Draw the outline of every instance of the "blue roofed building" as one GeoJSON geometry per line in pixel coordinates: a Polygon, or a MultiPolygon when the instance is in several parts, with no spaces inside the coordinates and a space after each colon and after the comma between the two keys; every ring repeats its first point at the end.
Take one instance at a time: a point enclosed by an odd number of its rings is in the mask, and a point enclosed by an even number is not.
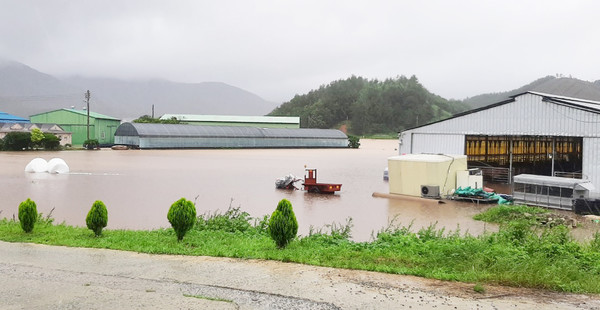
{"type": "Polygon", "coordinates": [[[0,112],[0,123],[30,123],[30,120],[25,118],[9,114],[4,112],[0,112]]]}

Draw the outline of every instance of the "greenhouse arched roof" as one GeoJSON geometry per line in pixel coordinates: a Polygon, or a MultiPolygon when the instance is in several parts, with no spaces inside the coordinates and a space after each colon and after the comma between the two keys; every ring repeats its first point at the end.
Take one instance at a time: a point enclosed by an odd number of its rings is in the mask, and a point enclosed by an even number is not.
{"type": "Polygon", "coordinates": [[[194,137],[215,138],[219,137],[228,138],[303,138],[326,139],[347,139],[347,137],[343,132],[333,129],[293,128],[265,128],[247,127],[225,126],[204,126],[194,125],[172,124],[134,123],[123,123],[116,129],[115,136],[159,137],[167,138],[170,137],[194,137]]]}

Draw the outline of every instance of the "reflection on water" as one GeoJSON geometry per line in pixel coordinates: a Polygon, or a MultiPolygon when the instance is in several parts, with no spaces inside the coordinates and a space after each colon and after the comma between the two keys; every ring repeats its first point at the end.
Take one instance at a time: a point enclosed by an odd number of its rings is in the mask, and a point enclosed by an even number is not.
{"type": "Polygon", "coordinates": [[[107,149],[98,151],[30,152],[0,152],[0,187],[2,191],[1,216],[10,218],[17,213],[19,203],[29,197],[37,202],[39,212],[46,214],[54,207],[53,216],[56,222],[85,227],[85,217],[95,200],[101,200],[106,204],[109,214],[108,228],[151,229],[169,226],[166,215],[171,204],[182,197],[196,202],[198,214],[224,210],[231,205],[258,217],[272,213],[280,199],[286,198],[292,202],[299,224],[299,234],[308,235],[310,225],[317,228],[334,222],[344,224],[349,216],[353,221],[352,235],[356,241],[368,240],[373,232],[379,231],[393,219],[407,225],[412,222],[415,230],[437,222],[438,227],[454,230],[459,226],[462,232],[467,231],[477,235],[486,229],[486,224],[470,219],[483,208],[471,204],[451,202],[443,205],[372,197],[373,192],[388,193],[388,183],[382,180],[388,157],[397,155],[397,140],[362,140],[360,149],[256,149],[200,150],[138,150],[116,151],[107,149]],[[279,190],[274,187],[275,179],[291,173],[303,177],[305,165],[318,169],[318,182],[343,183],[341,191],[334,195],[319,195],[296,190],[279,190]],[[49,158],[62,157],[71,168],[71,174],[59,175],[41,173],[24,173],[24,167],[35,157],[49,158]]]}

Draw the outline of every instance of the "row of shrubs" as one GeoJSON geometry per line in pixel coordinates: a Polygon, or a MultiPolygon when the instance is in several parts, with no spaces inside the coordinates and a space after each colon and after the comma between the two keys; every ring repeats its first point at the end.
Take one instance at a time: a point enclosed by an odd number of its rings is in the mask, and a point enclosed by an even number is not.
{"type": "MultiPolygon", "coordinates": [[[[106,227],[108,222],[108,213],[105,204],[100,200],[94,202],[86,218],[86,226],[93,231],[96,236],[100,236],[104,227],[106,227]]],[[[21,228],[27,233],[31,233],[33,231],[35,224],[38,220],[39,215],[37,211],[37,206],[35,202],[28,198],[28,199],[20,203],[18,211],[18,216],[21,228]]]]}
{"type": "MultiPolygon", "coordinates": [[[[282,199],[279,203],[269,219],[265,218],[263,222],[268,222],[266,229],[278,248],[284,248],[296,237],[298,229],[298,223],[293,210],[291,202],[286,199],[282,199]]],[[[194,203],[184,198],[181,198],[172,204],[167,214],[167,218],[175,233],[178,241],[182,240],[188,231],[196,225],[210,225],[203,217],[197,218],[196,208],[194,203]]],[[[101,236],[103,229],[107,226],[108,220],[108,213],[105,204],[101,201],[97,199],[93,204],[86,218],[86,224],[87,228],[93,231],[96,237],[101,236]]],[[[24,232],[28,233],[32,232],[39,216],[36,203],[32,200],[28,199],[20,203],[18,213],[19,222],[24,232]]],[[[249,224],[246,220],[248,214],[244,213],[241,217],[244,223],[249,224]]],[[[231,209],[227,212],[236,212],[237,209],[231,209]]]]}
{"type": "Polygon", "coordinates": [[[15,151],[26,150],[36,148],[43,148],[47,150],[55,150],[60,149],[60,138],[53,134],[49,133],[42,133],[40,129],[35,128],[30,132],[10,132],[2,139],[0,139],[0,150],[15,151]]]}

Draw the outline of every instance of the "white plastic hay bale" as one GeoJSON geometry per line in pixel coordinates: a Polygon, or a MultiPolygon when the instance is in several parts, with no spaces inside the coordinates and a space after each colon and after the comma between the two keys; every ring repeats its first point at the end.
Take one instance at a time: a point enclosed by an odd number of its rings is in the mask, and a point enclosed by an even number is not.
{"type": "Polygon", "coordinates": [[[47,161],[41,158],[35,158],[29,162],[25,168],[26,173],[27,172],[36,172],[34,173],[46,172],[48,168],[48,164],[47,161]]]}
{"type": "Polygon", "coordinates": [[[70,170],[69,167],[63,159],[59,158],[52,158],[48,163],[47,171],[50,173],[57,173],[61,174],[64,173],[69,173],[70,170]]]}

